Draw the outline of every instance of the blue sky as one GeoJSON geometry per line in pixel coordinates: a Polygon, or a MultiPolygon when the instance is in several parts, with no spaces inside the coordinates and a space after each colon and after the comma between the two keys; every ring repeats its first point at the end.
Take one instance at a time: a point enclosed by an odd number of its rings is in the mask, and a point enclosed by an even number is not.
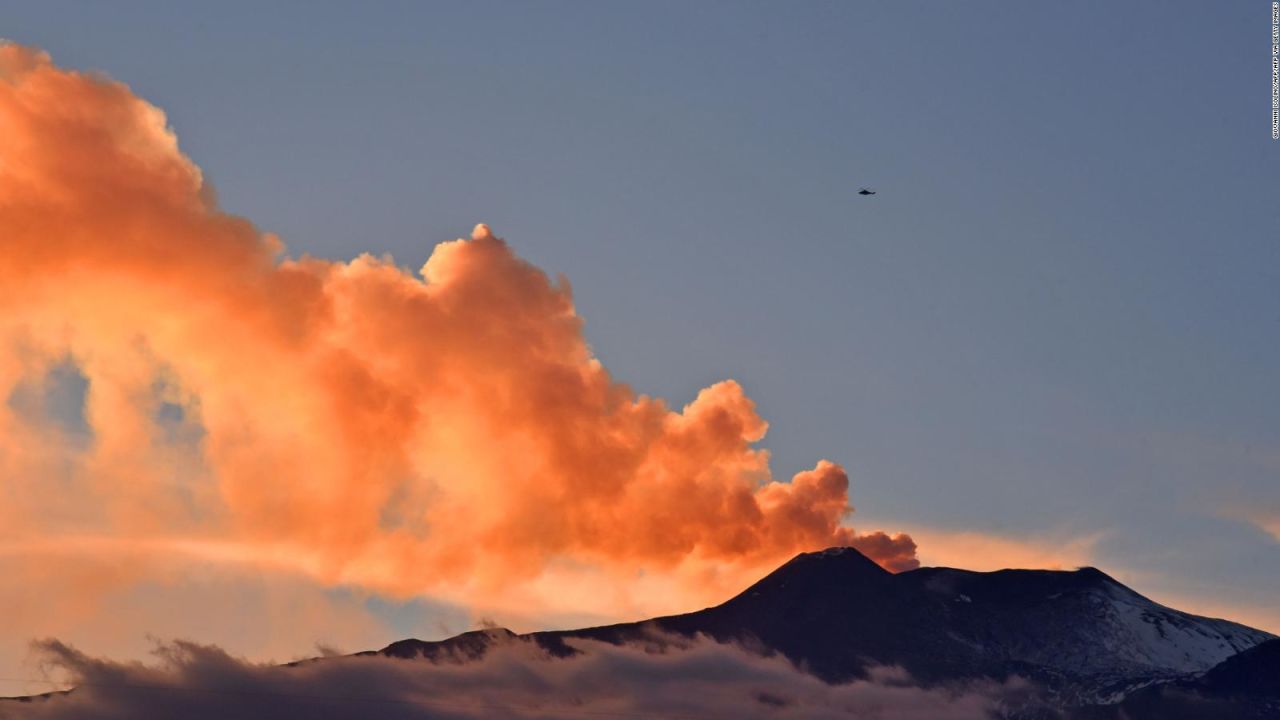
{"type": "Polygon", "coordinates": [[[590,342],[619,379],[680,405],[706,384],[730,376],[742,382],[772,427],[764,443],[784,477],[825,456],[849,467],[858,526],[926,528],[1055,540],[1098,535],[1094,561],[1161,599],[1195,598],[1263,611],[1280,591],[1278,539],[1238,517],[1242,508],[1280,519],[1280,147],[1269,135],[1269,2],[893,3],[296,3],[203,5],[45,2],[4,7],[0,35],[48,50],[60,65],[105,71],[166,110],[185,150],[204,170],[227,208],[282,236],[292,253],[344,258],[368,250],[417,268],[437,242],[465,235],[484,220],[533,263],[570,278],[590,342]]]}

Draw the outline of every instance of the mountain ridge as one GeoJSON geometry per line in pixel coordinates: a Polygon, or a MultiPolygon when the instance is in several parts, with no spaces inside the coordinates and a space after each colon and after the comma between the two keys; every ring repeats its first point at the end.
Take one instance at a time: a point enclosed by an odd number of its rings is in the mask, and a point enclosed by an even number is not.
{"type": "Polygon", "coordinates": [[[1270,633],[1226,620],[1195,615],[1157,604],[1094,567],[1066,571],[1009,569],[984,573],[950,568],[920,568],[895,574],[888,572],[853,548],[831,548],[797,555],[726,602],[693,612],[596,627],[517,634],[505,629],[468,633],[441,641],[401,640],[375,652],[388,656],[467,659],[480,657],[495,643],[518,638],[531,641],[553,656],[572,655],[574,639],[661,644],[663,637],[688,638],[700,636],[776,652],[829,683],[860,679],[877,666],[899,666],[922,684],[939,684],[965,680],[1022,677],[1041,685],[1056,704],[1075,706],[1121,702],[1135,688],[1197,676],[1244,650],[1276,638],[1270,633]]]}

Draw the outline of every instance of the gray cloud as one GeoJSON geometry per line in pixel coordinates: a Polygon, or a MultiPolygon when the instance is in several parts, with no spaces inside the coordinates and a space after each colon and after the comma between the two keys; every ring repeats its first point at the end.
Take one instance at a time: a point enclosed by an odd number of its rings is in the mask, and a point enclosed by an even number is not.
{"type": "Polygon", "coordinates": [[[138,718],[198,720],[250,720],[287,717],[411,719],[692,718],[778,719],[871,718],[887,720],[975,720],[989,717],[1030,690],[1022,681],[973,683],[963,687],[921,688],[898,668],[879,668],[866,680],[837,685],[826,684],[779,657],[762,657],[735,646],[704,640],[680,642],[659,653],[652,647],[616,646],[590,641],[573,642],[583,652],[569,659],[550,659],[534,646],[518,639],[501,645],[482,660],[466,663],[395,660],[378,656],[332,658],[285,667],[248,663],[214,646],[178,641],[159,644],[153,665],[94,658],[56,640],[37,642],[36,650],[50,671],[67,675],[79,687],[69,694],[29,703],[0,702],[0,718],[19,720],[133,720],[138,718]]]}

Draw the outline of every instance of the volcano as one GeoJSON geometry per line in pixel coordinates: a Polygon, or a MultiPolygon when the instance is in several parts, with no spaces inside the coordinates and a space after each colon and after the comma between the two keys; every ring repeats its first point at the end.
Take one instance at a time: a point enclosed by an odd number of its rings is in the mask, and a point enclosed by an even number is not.
{"type": "Polygon", "coordinates": [[[927,685],[982,679],[1024,678],[1042,689],[1045,703],[1057,708],[1117,707],[1139,689],[1208,679],[1217,687],[1237,679],[1247,685],[1238,692],[1270,692],[1256,661],[1234,661],[1249,672],[1236,673],[1232,660],[1258,646],[1276,647],[1275,635],[1234,622],[1198,616],[1160,605],[1091,566],[1071,571],[1023,570],[976,572],[947,568],[922,568],[894,575],[850,547],[800,554],[724,604],[695,612],[624,624],[519,635],[504,629],[476,631],[440,641],[401,640],[377,652],[391,657],[464,660],[482,657],[493,645],[519,638],[534,642],[555,657],[574,654],[573,639],[594,639],[614,644],[670,642],[672,638],[708,637],[782,655],[829,683],[864,678],[876,666],[899,666],[927,685]]]}

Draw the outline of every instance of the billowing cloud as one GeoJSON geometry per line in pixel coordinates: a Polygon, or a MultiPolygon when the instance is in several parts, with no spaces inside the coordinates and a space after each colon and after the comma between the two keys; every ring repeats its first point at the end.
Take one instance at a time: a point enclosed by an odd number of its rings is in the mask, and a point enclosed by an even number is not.
{"type": "Polygon", "coordinates": [[[110,575],[85,579],[85,591],[154,573],[161,553],[287,569],[330,584],[348,584],[403,596],[426,592],[482,604],[530,598],[553,606],[575,577],[588,577],[576,598],[585,611],[614,600],[597,590],[622,578],[660,578],[709,601],[796,551],[853,544],[892,570],[915,566],[915,545],[908,536],[851,531],[847,473],[827,460],[785,482],[773,477],[760,442],[768,428],[738,382],[717,382],[679,410],[615,381],[590,351],[566,280],[549,278],[481,224],[470,239],[439,244],[417,275],[383,257],[361,256],[348,262],[286,257],[279,240],[220,210],[196,166],[182,154],[162,112],[106,78],[61,70],[38,50],[0,46],[0,399],[0,515],[0,552],[15,557],[120,549],[110,575]],[[84,401],[55,408],[58,393],[74,397],[78,385],[84,401]]]}
{"type": "Polygon", "coordinates": [[[90,657],[58,641],[42,642],[38,648],[52,672],[64,673],[79,687],[68,695],[30,703],[0,703],[0,716],[34,720],[199,719],[306,717],[316,718],[561,719],[592,717],[647,718],[881,718],[887,720],[975,720],[989,718],[994,710],[1025,701],[1030,687],[1015,678],[1004,684],[979,682],[960,687],[919,688],[900,668],[879,668],[865,680],[832,686],[800,671],[780,657],[760,657],[733,646],[692,640],[664,652],[576,640],[580,655],[552,661],[527,642],[511,641],[489,653],[483,660],[465,663],[394,660],[380,657],[332,658],[288,668],[250,664],[214,647],[182,642],[161,645],[157,650],[159,665],[123,664],[90,657]]]}

